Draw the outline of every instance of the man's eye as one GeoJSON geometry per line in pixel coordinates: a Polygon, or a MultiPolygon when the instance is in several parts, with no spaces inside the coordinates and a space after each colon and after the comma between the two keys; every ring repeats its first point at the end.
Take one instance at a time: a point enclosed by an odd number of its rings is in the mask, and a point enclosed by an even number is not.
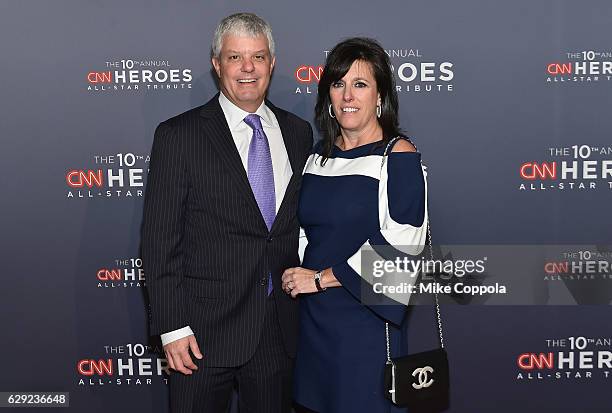
{"type": "Polygon", "coordinates": [[[265,57],[262,55],[256,55],[255,58],[257,60],[264,60],[265,57]]]}
{"type": "Polygon", "coordinates": [[[238,60],[239,56],[237,55],[230,55],[229,58],[229,60],[238,60]]]}

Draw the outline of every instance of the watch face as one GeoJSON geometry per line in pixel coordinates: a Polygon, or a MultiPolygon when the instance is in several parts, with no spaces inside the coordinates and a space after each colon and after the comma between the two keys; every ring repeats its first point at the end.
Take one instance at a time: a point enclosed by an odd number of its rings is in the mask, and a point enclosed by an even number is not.
{"type": "Polygon", "coordinates": [[[322,276],[322,272],[320,271],[316,273],[315,273],[314,277],[315,285],[318,291],[322,291],[326,290],[320,285],[320,283],[322,276]]]}

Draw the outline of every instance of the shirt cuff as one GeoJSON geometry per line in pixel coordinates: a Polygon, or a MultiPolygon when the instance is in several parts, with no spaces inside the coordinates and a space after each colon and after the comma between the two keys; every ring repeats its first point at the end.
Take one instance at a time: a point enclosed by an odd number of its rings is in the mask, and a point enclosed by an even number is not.
{"type": "Polygon", "coordinates": [[[164,346],[172,342],[188,336],[194,334],[192,329],[188,326],[166,333],[160,335],[163,347],[164,346]]]}

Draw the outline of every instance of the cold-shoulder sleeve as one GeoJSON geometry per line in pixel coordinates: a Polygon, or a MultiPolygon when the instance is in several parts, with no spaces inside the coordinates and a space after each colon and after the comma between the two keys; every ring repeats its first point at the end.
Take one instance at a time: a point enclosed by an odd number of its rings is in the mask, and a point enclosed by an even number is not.
{"type": "Polygon", "coordinates": [[[373,245],[386,245],[401,246],[401,250],[411,255],[417,255],[421,253],[425,245],[427,233],[427,195],[426,172],[425,168],[421,163],[421,154],[416,152],[394,152],[388,155],[388,161],[381,169],[381,176],[379,184],[379,211],[380,233],[381,238],[375,237],[373,245]]]}
{"type": "MultiPolygon", "coordinates": [[[[423,251],[427,235],[427,192],[426,169],[421,163],[421,154],[416,152],[391,152],[385,160],[380,172],[378,208],[380,230],[372,235],[362,247],[373,247],[373,254],[377,255],[376,260],[393,260],[397,257],[417,256],[423,251]]],[[[345,288],[355,296],[361,299],[361,294],[364,284],[371,292],[373,283],[383,281],[387,286],[391,280],[414,285],[418,272],[397,274],[379,280],[371,274],[362,274],[361,249],[346,261],[332,267],[335,276],[345,288]]],[[[403,319],[405,310],[410,298],[409,292],[399,294],[379,294],[378,304],[368,306],[382,318],[399,325],[403,319]]]]}

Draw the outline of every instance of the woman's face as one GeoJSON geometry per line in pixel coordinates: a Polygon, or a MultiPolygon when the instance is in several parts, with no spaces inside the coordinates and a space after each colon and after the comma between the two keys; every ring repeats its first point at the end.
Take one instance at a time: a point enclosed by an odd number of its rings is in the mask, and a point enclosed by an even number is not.
{"type": "Polygon", "coordinates": [[[329,93],[333,112],[341,128],[346,131],[357,132],[374,127],[373,123],[377,125],[376,107],[380,101],[380,97],[370,62],[356,60],[351,66],[349,70],[343,78],[333,83],[330,87],[329,93]]]}

